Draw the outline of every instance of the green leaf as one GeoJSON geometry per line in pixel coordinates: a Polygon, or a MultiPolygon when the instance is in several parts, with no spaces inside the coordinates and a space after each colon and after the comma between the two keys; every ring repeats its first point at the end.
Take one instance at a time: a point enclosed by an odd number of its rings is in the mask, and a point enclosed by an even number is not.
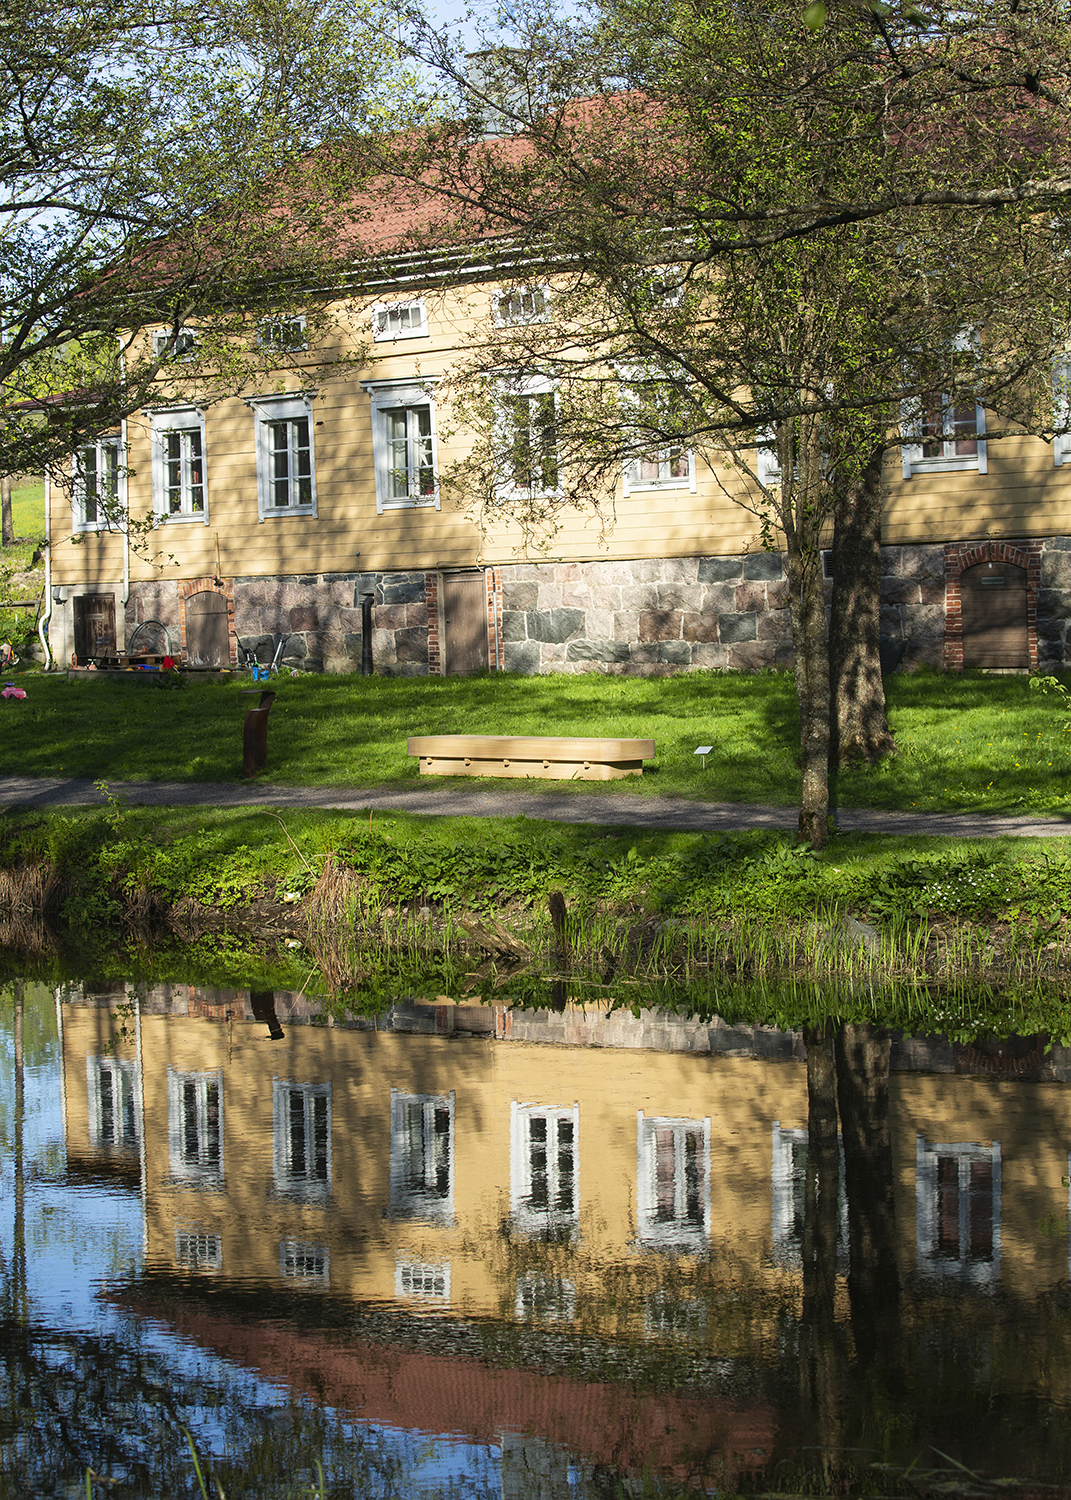
{"type": "Polygon", "coordinates": [[[825,24],[827,17],[827,7],[823,0],[811,0],[804,10],[803,17],[805,25],[813,32],[819,31],[825,24]]]}

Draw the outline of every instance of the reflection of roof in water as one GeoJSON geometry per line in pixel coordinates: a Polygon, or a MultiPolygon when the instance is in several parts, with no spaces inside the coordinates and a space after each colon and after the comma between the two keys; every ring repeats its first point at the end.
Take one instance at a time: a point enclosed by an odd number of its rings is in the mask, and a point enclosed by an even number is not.
{"type": "MultiPolygon", "coordinates": [[[[330,1023],[343,1029],[480,1037],[571,1046],[635,1049],[742,1057],[779,1061],[806,1060],[803,1032],[754,1023],[729,1023],[717,1015],[700,1019],[658,1010],[642,1010],[638,1018],[626,1007],[569,1004],[563,1012],[496,1004],[406,1001],[378,1014],[336,1018],[330,1023]]],[[[987,1074],[1032,1081],[1071,1081],[1071,1048],[1054,1045],[1046,1052],[1046,1038],[1037,1036],[955,1043],[940,1035],[910,1037],[893,1033],[890,1071],[987,1074]]],[[[201,1018],[216,1023],[259,1021],[249,991],[182,985],[158,985],[145,990],[141,1003],[142,1013],[201,1018]]],[[[325,1024],[325,1001],[320,997],[276,989],[272,994],[278,1022],[291,1026],[325,1024]]],[[[114,1005],[127,1000],[126,994],[85,992],[70,995],[71,1004],[114,1005]]]]}
{"type": "Polygon", "coordinates": [[[460,1434],[479,1442],[496,1442],[504,1431],[531,1432],[588,1458],[633,1473],[648,1467],[685,1472],[688,1459],[704,1454],[740,1470],[761,1470],[776,1438],[778,1420],[773,1406],[747,1394],[747,1372],[710,1359],[710,1376],[734,1396],[693,1388],[683,1392],[666,1389],[650,1356],[641,1369],[642,1352],[562,1339],[525,1329],[415,1316],[391,1309],[327,1298],[288,1298],[271,1293],[272,1320],[264,1319],[265,1290],[214,1288],[210,1298],[192,1298],[182,1278],[152,1276],[112,1299],[139,1315],[165,1320],[183,1337],[359,1419],[437,1434],[460,1434]]]}

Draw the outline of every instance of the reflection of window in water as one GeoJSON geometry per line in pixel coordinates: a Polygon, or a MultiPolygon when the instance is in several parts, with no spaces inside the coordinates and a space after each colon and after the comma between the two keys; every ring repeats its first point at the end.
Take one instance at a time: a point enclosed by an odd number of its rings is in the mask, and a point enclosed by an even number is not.
{"type": "Polygon", "coordinates": [[[657,1339],[684,1339],[693,1340],[701,1338],[705,1332],[707,1323],[707,1309],[705,1304],[694,1296],[675,1295],[670,1291],[660,1290],[650,1294],[644,1302],[644,1330],[648,1336],[657,1339]]]}
{"type": "Polygon", "coordinates": [[[518,1275],[515,1293],[515,1315],[518,1320],[551,1323],[571,1322],[576,1318],[576,1284],[570,1279],[552,1275],[534,1274],[518,1275]]]}
{"type": "Polygon", "coordinates": [[[275,1079],[273,1083],[273,1162],[276,1191],[311,1200],[326,1198],[331,1189],[331,1084],[296,1084],[275,1079]]]}
{"type": "Polygon", "coordinates": [[[578,1161],[579,1105],[556,1109],[513,1102],[511,1106],[511,1212],[514,1223],[526,1233],[537,1235],[569,1234],[574,1230],[579,1219],[578,1161]]]}
{"type": "Polygon", "coordinates": [[[407,1257],[399,1257],[396,1261],[395,1284],[395,1295],[400,1298],[431,1302],[448,1303],[450,1296],[450,1262],[430,1263],[407,1257]]]}
{"type": "Polygon", "coordinates": [[[698,1251],[706,1249],[710,1230],[710,1194],[709,1177],[710,1121],[647,1117],[638,1112],[638,1188],[639,1238],[642,1243],[667,1249],[698,1251]]]}
{"type": "Polygon", "coordinates": [[[113,1058],[89,1057],[87,1061],[87,1075],[90,1143],[94,1147],[136,1151],[139,1145],[137,1094],[137,1064],[131,1061],[120,1061],[113,1058]]]}
{"type": "Polygon", "coordinates": [[[307,1285],[314,1284],[325,1286],[329,1284],[329,1246],[307,1243],[294,1240],[283,1240],[280,1244],[280,1275],[282,1279],[307,1285]]]}
{"type": "Polygon", "coordinates": [[[171,1177],[209,1186],[221,1184],[223,1176],[222,1101],[222,1075],[220,1071],[205,1073],[184,1073],[168,1068],[168,1108],[171,1177]]]}
{"type": "Polygon", "coordinates": [[[929,1145],[921,1134],[917,1139],[916,1197],[918,1270],[924,1277],[953,1279],[982,1287],[995,1286],[999,1279],[1001,1214],[1000,1209],[1001,1171],[1000,1142],[987,1147],[972,1143],[929,1145]]]}
{"type": "Polygon", "coordinates": [[[210,1232],[194,1227],[177,1227],[175,1238],[175,1258],[176,1266],[192,1271],[220,1271],[222,1267],[222,1252],[221,1235],[217,1232],[210,1232]]]}
{"type": "MultiPolygon", "coordinates": [[[[772,1151],[772,1253],[774,1262],[796,1269],[802,1265],[806,1171],[808,1156],[808,1131],[804,1129],[783,1129],[774,1121],[772,1151]]],[[[838,1214],[837,1253],[838,1263],[846,1263],[848,1243],[847,1200],[844,1178],[843,1144],[838,1136],[838,1214]]]]}
{"type": "Polygon", "coordinates": [[[391,1210],[398,1217],[450,1221],[453,1215],[453,1151],[454,1095],[410,1095],[391,1089],[391,1153],[390,1164],[391,1210]]]}

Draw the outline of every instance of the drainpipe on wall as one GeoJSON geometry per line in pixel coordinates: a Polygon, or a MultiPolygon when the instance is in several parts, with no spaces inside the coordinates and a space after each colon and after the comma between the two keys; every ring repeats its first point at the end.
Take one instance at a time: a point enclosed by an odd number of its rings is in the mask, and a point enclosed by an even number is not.
{"type": "Polygon", "coordinates": [[[372,610],[374,602],[374,594],[361,595],[362,611],[362,676],[370,676],[374,674],[372,639],[372,610]]]}
{"type": "Polygon", "coordinates": [[[46,469],[45,480],[45,597],[44,609],[38,624],[38,634],[45,657],[45,671],[53,671],[53,659],[48,640],[48,630],[52,609],[51,574],[51,490],[50,477],[46,469]]]}
{"type": "MultiPolygon", "coordinates": [[[[124,611],[123,632],[123,644],[125,650],[126,640],[126,633],[125,610],[128,602],[130,590],[130,581],[129,516],[128,508],[122,529],[123,545],[123,578],[122,603],[124,611]]],[[[121,423],[120,445],[124,460],[127,452],[127,418],[122,418],[121,423]]],[[[115,644],[118,651],[118,639],[115,644]]]]}

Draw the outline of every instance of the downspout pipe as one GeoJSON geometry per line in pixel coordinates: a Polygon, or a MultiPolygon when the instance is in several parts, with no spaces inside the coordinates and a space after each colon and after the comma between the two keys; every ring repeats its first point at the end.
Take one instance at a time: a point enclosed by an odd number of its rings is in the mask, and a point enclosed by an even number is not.
{"type": "MultiPolygon", "coordinates": [[[[126,642],[126,633],[125,610],[129,599],[130,587],[129,502],[124,507],[125,512],[122,516],[123,577],[122,594],[122,603],[124,611],[123,634],[124,650],[126,642]]],[[[120,447],[125,467],[127,451],[127,419],[123,418],[121,422],[120,447]]],[[[126,482],[124,477],[123,492],[126,501],[126,482]]],[[[118,652],[118,639],[114,645],[118,652]]],[[[125,377],[125,358],[123,368],[125,377]]]]}
{"type": "Polygon", "coordinates": [[[369,676],[374,675],[372,632],[372,612],[375,594],[365,594],[361,596],[362,614],[362,676],[369,676]]]}
{"type": "Polygon", "coordinates": [[[45,478],[45,599],[44,609],[38,624],[38,634],[44,654],[46,672],[55,669],[48,639],[48,628],[52,611],[51,524],[51,482],[49,473],[46,469],[45,478]]]}

